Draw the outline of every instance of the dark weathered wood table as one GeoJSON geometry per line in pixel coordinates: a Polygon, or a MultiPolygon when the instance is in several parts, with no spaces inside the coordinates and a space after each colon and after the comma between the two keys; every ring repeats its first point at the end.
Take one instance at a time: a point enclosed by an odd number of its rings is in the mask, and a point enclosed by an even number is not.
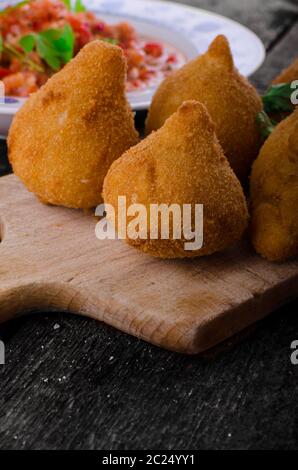
{"type": "MultiPolygon", "coordinates": [[[[297,301],[278,311],[249,331],[220,348],[201,357],[184,357],[151,346],[94,321],[63,314],[36,315],[1,326],[0,337],[6,344],[6,366],[0,366],[0,449],[199,449],[298,448],[298,366],[292,365],[290,358],[292,341],[298,338],[297,301]]],[[[264,41],[268,54],[266,62],[253,78],[253,82],[262,90],[279,71],[297,54],[298,32],[298,0],[191,0],[186,3],[204,7],[237,20],[253,29],[264,41]]],[[[1,144],[0,173],[9,172],[5,158],[5,144],[1,144]]]]}

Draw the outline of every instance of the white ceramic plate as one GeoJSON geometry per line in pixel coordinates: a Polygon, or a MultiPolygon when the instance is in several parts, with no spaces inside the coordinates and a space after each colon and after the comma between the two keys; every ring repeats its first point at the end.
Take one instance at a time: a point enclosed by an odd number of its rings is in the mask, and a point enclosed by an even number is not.
{"type": "MultiPolygon", "coordinates": [[[[85,0],[84,3],[88,9],[93,10],[100,17],[108,22],[113,23],[125,20],[129,21],[140,34],[163,41],[176,47],[184,54],[188,61],[205,51],[212,40],[219,34],[224,34],[229,39],[234,56],[235,64],[243,75],[248,76],[258,69],[265,57],[265,49],[260,39],[251,31],[245,27],[231,20],[213,13],[180,4],[156,0],[85,0]]],[[[13,116],[23,103],[24,99],[8,97],[0,106],[0,134],[6,135],[13,116]]],[[[147,109],[150,103],[155,89],[151,88],[145,91],[128,92],[128,98],[134,110],[147,109]]]]}

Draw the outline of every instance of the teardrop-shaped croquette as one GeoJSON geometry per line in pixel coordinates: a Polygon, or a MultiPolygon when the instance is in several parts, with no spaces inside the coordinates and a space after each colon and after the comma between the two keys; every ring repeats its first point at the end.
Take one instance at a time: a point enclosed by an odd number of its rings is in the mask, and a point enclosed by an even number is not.
{"type": "MultiPolygon", "coordinates": [[[[248,218],[246,202],[241,186],[230,166],[215,135],[214,126],[205,106],[195,101],[190,101],[182,104],[177,111],[165,122],[164,126],[130,149],[112,165],[105,179],[103,193],[105,204],[110,204],[116,212],[115,225],[117,229],[118,207],[118,196],[125,196],[127,207],[133,204],[141,204],[146,208],[147,220],[146,234],[135,238],[126,236],[127,242],[139,249],[154,256],[165,258],[180,258],[206,255],[224,249],[241,237],[246,227],[248,218]],[[173,236],[174,230],[170,231],[169,240],[161,237],[162,221],[158,227],[158,236],[155,240],[151,231],[157,228],[149,220],[152,215],[152,204],[178,205],[182,215],[184,203],[190,205],[194,217],[196,204],[203,204],[203,245],[197,249],[185,249],[186,237],[182,225],[183,217],[175,223],[173,215],[171,222],[171,227],[181,228],[182,236],[177,239],[173,236]]],[[[199,226],[195,227],[193,216],[191,229],[198,232],[199,226]]],[[[132,219],[128,218],[127,228],[132,219]]]]}
{"type": "Polygon", "coordinates": [[[135,129],[133,114],[125,97],[125,85],[126,65],[124,55],[120,48],[102,41],[93,41],[85,46],[72,61],[56,74],[36,93],[31,96],[15,116],[8,136],[9,159],[15,173],[22,180],[29,190],[35,193],[43,202],[75,208],[89,208],[100,204],[103,180],[112,162],[131,146],[138,142],[138,135],[135,129]]]}
{"type": "Polygon", "coordinates": [[[292,115],[280,123],[273,131],[264,144],[257,159],[253,165],[251,180],[252,231],[252,242],[257,252],[269,260],[276,261],[283,261],[298,254],[298,108],[292,115]]]}
{"type": "Polygon", "coordinates": [[[150,108],[146,124],[147,133],[160,128],[168,117],[176,111],[183,101],[190,100],[197,100],[206,106],[215,125],[217,135],[225,154],[238,178],[243,182],[248,175],[253,161],[257,156],[261,143],[260,136],[256,122],[257,113],[263,109],[262,102],[255,88],[235,69],[228,40],[220,34],[211,44],[207,52],[188,63],[180,69],[174,72],[162,82],[155,94],[150,108]]]}

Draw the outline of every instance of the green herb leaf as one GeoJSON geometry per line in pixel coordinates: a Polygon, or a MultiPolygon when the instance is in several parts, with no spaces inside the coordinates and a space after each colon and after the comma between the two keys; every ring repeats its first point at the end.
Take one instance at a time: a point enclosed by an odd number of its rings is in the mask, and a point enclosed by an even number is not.
{"type": "Polygon", "coordinates": [[[29,3],[30,0],[25,0],[21,1],[18,3],[10,7],[14,9],[19,8],[29,3]]]}
{"type": "Polygon", "coordinates": [[[114,45],[118,45],[119,44],[119,40],[112,38],[103,38],[102,40],[105,42],[107,42],[114,45]]]}
{"type": "Polygon", "coordinates": [[[84,5],[81,0],[76,0],[75,3],[73,11],[78,13],[79,12],[84,12],[86,11],[86,7],[84,5]]]}
{"type": "Polygon", "coordinates": [[[0,33],[0,53],[2,53],[3,49],[3,37],[1,31],[0,33]]]}
{"type": "Polygon", "coordinates": [[[18,58],[18,60],[27,65],[32,69],[37,71],[42,72],[44,71],[43,67],[39,64],[35,63],[34,61],[30,59],[26,53],[23,53],[15,47],[10,44],[3,43],[3,51],[7,54],[11,55],[18,58]]]}
{"type": "Polygon", "coordinates": [[[40,57],[45,60],[45,61],[51,68],[55,70],[59,70],[60,66],[60,60],[56,57],[55,53],[55,49],[52,48],[48,43],[48,42],[43,39],[41,35],[37,35],[36,45],[37,51],[40,57]]]}
{"type": "Polygon", "coordinates": [[[35,48],[40,57],[54,70],[58,70],[73,57],[74,49],[74,34],[70,25],[66,24],[63,29],[51,29],[32,34],[27,35],[20,38],[19,43],[24,51],[24,52],[28,54],[35,48]]]}
{"type": "Polygon", "coordinates": [[[72,7],[71,0],[62,0],[64,4],[65,4],[69,11],[71,11],[72,7]]]}
{"type": "Polygon", "coordinates": [[[66,6],[69,11],[72,11],[76,13],[83,12],[87,11],[86,10],[86,8],[83,3],[82,0],[75,0],[75,2],[73,5],[73,0],[62,0],[63,2],[66,6]]]}
{"type": "Polygon", "coordinates": [[[256,120],[262,137],[265,141],[267,139],[274,129],[276,125],[276,122],[270,119],[266,112],[262,111],[263,112],[258,113],[256,117],[256,120]]]}
{"type": "Polygon", "coordinates": [[[35,35],[34,34],[30,34],[20,38],[19,43],[24,51],[27,53],[30,53],[34,48],[36,41],[35,35]]]}
{"type": "Polygon", "coordinates": [[[62,30],[58,30],[52,29],[44,31],[38,34],[41,40],[48,48],[48,53],[54,55],[59,58],[62,62],[67,63],[73,56],[74,39],[74,35],[72,29],[69,24],[66,24],[62,30]]]}
{"type": "Polygon", "coordinates": [[[290,112],[294,110],[294,106],[291,102],[291,97],[293,90],[291,87],[291,83],[286,83],[282,84],[271,86],[263,97],[263,101],[264,107],[265,112],[269,114],[279,112],[290,112]]]}
{"type": "Polygon", "coordinates": [[[0,15],[6,14],[7,13],[11,11],[21,7],[29,3],[30,0],[24,0],[14,5],[11,5],[6,7],[2,10],[0,11],[0,15]]]}
{"type": "Polygon", "coordinates": [[[41,32],[27,35],[20,38],[19,43],[26,54],[35,49],[39,55],[52,69],[56,71],[58,70],[73,57],[74,51],[74,40],[75,40],[73,31],[70,25],[66,24],[63,29],[50,29],[42,31],[41,32]]]}

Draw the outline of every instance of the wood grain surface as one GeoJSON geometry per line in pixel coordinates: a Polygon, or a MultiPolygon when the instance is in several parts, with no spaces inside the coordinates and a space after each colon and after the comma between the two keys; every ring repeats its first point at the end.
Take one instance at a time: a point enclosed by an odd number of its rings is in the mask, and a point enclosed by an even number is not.
{"type": "Polygon", "coordinates": [[[0,288],[0,321],[7,321],[27,312],[58,310],[85,315],[109,324],[154,344],[174,351],[194,354],[212,347],[260,319],[273,310],[296,297],[298,281],[298,260],[284,263],[270,263],[255,254],[247,241],[216,255],[190,260],[160,260],[141,253],[119,240],[98,240],[95,235],[96,220],[92,215],[69,209],[43,205],[21,183],[13,174],[0,179],[0,226],[1,230],[0,261],[0,275],[2,280],[0,288]]]}
{"type": "MultiPolygon", "coordinates": [[[[6,366],[0,366],[0,449],[259,449],[298,449],[298,367],[291,363],[291,343],[298,338],[298,302],[292,302],[253,327],[207,355],[193,356],[179,355],[157,348],[96,321],[63,313],[51,313],[26,317],[3,325],[0,330],[0,337],[6,344],[6,366]]],[[[296,0],[194,0],[189,3],[220,13],[242,22],[258,33],[265,43],[268,53],[266,62],[253,78],[253,82],[263,91],[271,80],[297,54],[298,30],[298,6],[296,0]]],[[[0,172],[5,173],[9,170],[3,143],[0,152],[0,172]]],[[[144,113],[137,113],[137,123],[141,129],[144,119],[144,113]]]]}

